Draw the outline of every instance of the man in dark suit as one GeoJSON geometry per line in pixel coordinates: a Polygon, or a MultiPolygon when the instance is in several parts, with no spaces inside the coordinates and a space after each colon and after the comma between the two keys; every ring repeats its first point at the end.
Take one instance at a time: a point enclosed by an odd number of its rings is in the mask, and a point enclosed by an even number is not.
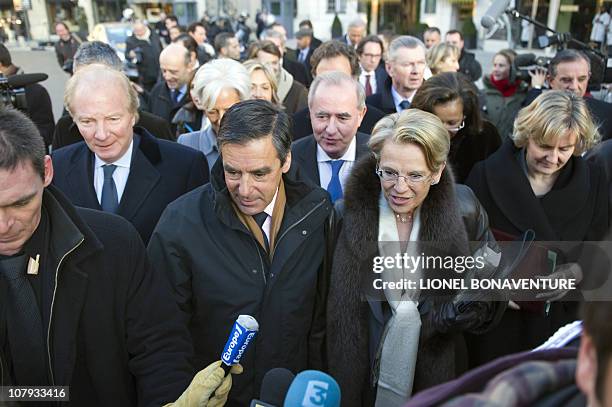
{"type": "Polygon", "coordinates": [[[299,24],[299,28],[300,30],[306,28],[310,30],[313,34],[312,35],[311,48],[315,49],[322,44],[322,41],[314,36],[314,29],[311,20],[307,19],[306,20],[302,20],[299,24]]]}
{"type": "MultiPolygon", "coordinates": [[[[339,71],[356,79],[359,75],[360,69],[357,55],[354,49],[336,40],[332,40],[324,43],[316,49],[311,60],[313,74],[318,75],[332,71],[339,71]]],[[[293,139],[296,140],[313,133],[309,108],[297,112],[293,116],[293,139]]],[[[385,114],[374,106],[366,104],[367,109],[359,127],[358,131],[366,134],[370,134],[374,126],[385,114]]]]}
{"type": "Polygon", "coordinates": [[[464,49],[464,38],[462,33],[457,30],[449,30],[446,34],[446,42],[459,48],[460,52],[459,67],[459,71],[475,82],[482,77],[482,68],[480,63],[476,59],[475,55],[469,52],[464,49]]]}
{"type": "Polygon", "coordinates": [[[295,56],[297,61],[305,66],[307,71],[310,72],[311,68],[310,59],[314,51],[314,48],[312,44],[312,31],[307,28],[298,30],[295,35],[297,42],[297,47],[295,56]]]}
{"type": "Polygon", "coordinates": [[[356,51],[359,57],[359,62],[361,70],[359,77],[359,83],[364,87],[366,97],[370,96],[381,91],[388,76],[383,64],[381,64],[384,47],[382,40],[377,35],[371,35],[364,38],[358,45],[356,51]]]}
{"type": "Polygon", "coordinates": [[[148,111],[166,120],[171,123],[174,116],[179,109],[191,100],[188,87],[192,74],[193,63],[191,59],[189,50],[181,44],[174,43],[167,46],[161,53],[159,58],[163,79],[158,82],[153,88],[149,96],[149,106],[148,111]]]}
{"type": "Polygon", "coordinates": [[[208,167],[205,156],[200,152],[178,144],[155,138],[142,128],[133,128],[137,118],[137,97],[124,74],[103,66],[94,65],[78,70],[66,86],[67,107],[85,141],[52,152],[56,167],[54,184],[67,195],[74,205],[115,213],[124,217],[134,225],[146,244],[165,206],[185,193],[208,181],[208,167]]]}
{"type": "Polygon", "coordinates": [[[358,18],[349,23],[346,34],[342,37],[341,41],[354,49],[358,46],[359,42],[365,37],[367,29],[366,23],[360,18],[358,18]]]}
{"type": "Polygon", "coordinates": [[[296,80],[306,87],[309,87],[312,80],[312,78],[309,70],[307,70],[305,65],[297,62],[296,50],[290,49],[286,47],[286,30],[282,25],[275,23],[271,28],[264,31],[261,36],[261,40],[268,40],[273,42],[280,50],[282,63],[282,68],[291,74],[295,80],[296,80]]]}
{"type": "Polygon", "coordinates": [[[386,114],[400,112],[410,107],[412,99],[417,91],[423,83],[425,71],[427,67],[425,58],[426,52],[425,45],[417,38],[410,36],[399,36],[390,43],[388,53],[388,59],[386,62],[386,69],[389,76],[380,92],[369,96],[366,100],[367,103],[381,110],[386,114]]]}
{"type": "Polygon", "coordinates": [[[313,182],[328,191],[333,202],[343,197],[343,188],[352,167],[356,160],[368,152],[367,142],[370,136],[357,132],[366,111],[364,89],[354,78],[342,72],[332,71],[317,76],[311,87],[309,95],[309,105],[313,134],[293,143],[292,150],[293,162],[303,174],[313,182]]]}
{"type": "Polygon", "coordinates": [[[600,126],[599,131],[603,140],[612,139],[612,104],[598,100],[587,94],[589,80],[591,75],[590,61],[588,57],[580,51],[572,49],[569,49],[558,52],[550,62],[546,76],[542,73],[534,73],[532,76],[532,87],[527,94],[523,103],[524,106],[528,105],[538,96],[542,93],[542,87],[546,78],[551,89],[556,90],[568,90],[584,98],[595,122],[600,126]]]}

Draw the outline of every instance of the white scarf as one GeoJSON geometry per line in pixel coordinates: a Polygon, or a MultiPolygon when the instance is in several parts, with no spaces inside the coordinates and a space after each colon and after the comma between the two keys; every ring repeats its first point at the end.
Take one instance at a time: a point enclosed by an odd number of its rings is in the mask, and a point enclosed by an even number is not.
{"type": "MultiPolygon", "coordinates": [[[[421,324],[418,303],[419,290],[393,290],[385,289],[385,295],[393,314],[387,323],[379,346],[380,364],[380,370],[378,376],[378,386],[375,407],[392,407],[404,405],[411,395],[414,379],[421,324]]],[[[400,252],[399,236],[395,216],[381,191],[379,202],[379,226],[378,241],[379,255],[393,257],[400,252]]],[[[400,281],[404,278],[417,282],[422,273],[420,269],[415,271],[398,268],[384,270],[382,274],[383,281],[400,281]]],[[[409,238],[409,242],[406,252],[409,256],[419,256],[418,236],[420,229],[420,207],[414,212],[412,229],[409,238]]]]}
{"type": "Polygon", "coordinates": [[[294,79],[292,75],[283,68],[282,67],[279,75],[277,95],[278,95],[280,101],[283,102],[290,90],[292,86],[294,79]]]}

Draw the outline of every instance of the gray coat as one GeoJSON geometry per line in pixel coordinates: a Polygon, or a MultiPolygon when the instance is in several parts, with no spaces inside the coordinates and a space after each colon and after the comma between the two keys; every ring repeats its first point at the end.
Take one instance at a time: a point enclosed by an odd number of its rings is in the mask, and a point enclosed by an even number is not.
{"type": "Polygon", "coordinates": [[[492,84],[489,76],[483,76],[483,83],[485,88],[481,93],[481,107],[485,118],[491,122],[496,126],[503,141],[512,135],[514,121],[518,113],[527,94],[528,85],[523,81],[514,94],[509,97],[504,97],[500,91],[492,84]]]}

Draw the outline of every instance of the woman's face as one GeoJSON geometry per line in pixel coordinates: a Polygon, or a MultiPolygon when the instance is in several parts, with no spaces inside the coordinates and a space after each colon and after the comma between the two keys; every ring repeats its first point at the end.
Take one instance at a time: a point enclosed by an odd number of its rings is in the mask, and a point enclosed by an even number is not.
{"type": "Polygon", "coordinates": [[[543,144],[537,144],[530,139],[526,147],[526,161],[529,172],[534,174],[550,176],[563,168],[574,153],[575,147],[578,141],[578,137],[573,133],[568,131],[562,136],[543,144]]]}
{"type": "Polygon", "coordinates": [[[240,102],[240,98],[238,93],[235,89],[231,88],[223,88],[217,97],[216,102],[213,108],[205,111],[205,113],[210,122],[215,134],[218,134],[220,123],[223,116],[228,109],[235,104],[240,102]]]}
{"type": "Polygon", "coordinates": [[[459,64],[458,59],[454,56],[449,56],[445,58],[444,58],[438,67],[438,71],[439,73],[448,72],[455,72],[459,71],[459,64]]]}
{"type": "Polygon", "coordinates": [[[464,126],[464,117],[462,99],[456,99],[443,104],[434,105],[432,113],[436,115],[442,122],[448,131],[451,138],[455,136],[458,131],[464,126]]]}
{"type": "Polygon", "coordinates": [[[492,74],[493,78],[497,81],[509,78],[510,72],[510,65],[507,59],[502,55],[496,55],[493,60],[493,67],[492,74]]]}
{"type": "Polygon", "coordinates": [[[264,72],[260,69],[255,69],[251,74],[251,94],[253,99],[261,99],[272,102],[272,87],[267,77],[264,72]]]}
{"type": "Polygon", "coordinates": [[[385,197],[391,209],[397,214],[409,214],[422,204],[429,192],[432,182],[437,183],[439,179],[444,166],[436,173],[432,173],[428,168],[426,164],[425,157],[420,147],[413,143],[401,144],[388,140],[384,144],[380,154],[379,169],[388,172],[401,176],[395,182],[381,180],[381,187],[385,197]],[[415,182],[407,181],[408,177],[414,177],[419,175],[423,177],[423,182],[415,182]]]}

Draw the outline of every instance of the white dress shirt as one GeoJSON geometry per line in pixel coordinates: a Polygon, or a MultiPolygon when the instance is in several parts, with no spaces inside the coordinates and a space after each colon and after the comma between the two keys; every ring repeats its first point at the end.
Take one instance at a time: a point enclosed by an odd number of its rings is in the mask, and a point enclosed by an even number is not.
{"type": "Polygon", "coordinates": [[[366,86],[366,75],[369,75],[369,82],[372,90],[372,94],[378,93],[377,92],[377,85],[375,71],[370,72],[366,72],[361,66],[361,73],[359,77],[359,82],[364,88],[365,90],[366,86]]]}
{"type": "MultiPolygon", "coordinates": [[[[317,144],[317,160],[319,173],[320,185],[323,189],[327,189],[328,184],[331,180],[332,174],[332,170],[329,161],[333,161],[324,150],[317,144]]],[[[345,161],[340,169],[339,174],[340,182],[344,192],[344,187],[356,158],[356,135],[352,140],[346,152],[340,159],[345,161]]]]}
{"type": "Polygon", "coordinates": [[[391,87],[391,93],[393,97],[394,103],[396,110],[396,112],[401,112],[402,110],[399,105],[402,101],[407,100],[412,104],[412,98],[413,100],[415,93],[416,95],[416,91],[415,90],[409,98],[405,98],[398,93],[392,85],[391,87]]]}
{"type": "Polygon", "coordinates": [[[278,192],[278,187],[277,189],[274,196],[272,200],[269,204],[264,210],[264,212],[268,215],[265,220],[261,228],[263,228],[262,229],[266,235],[268,242],[270,242],[270,233],[271,223],[273,212],[274,207],[278,192]]]}
{"type": "Polygon", "coordinates": [[[113,164],[117,166],[112,176],[116,186],[118,202],[120,203],[126,185],[130,170],[134,141],[132,140],[126,152],[117,161],[107,163],[95,155],[94,172],[94,187],[98,201],[101,205],[101,198],[104,181],[104,171],[102,167],[107,164],[113,164]]]}

